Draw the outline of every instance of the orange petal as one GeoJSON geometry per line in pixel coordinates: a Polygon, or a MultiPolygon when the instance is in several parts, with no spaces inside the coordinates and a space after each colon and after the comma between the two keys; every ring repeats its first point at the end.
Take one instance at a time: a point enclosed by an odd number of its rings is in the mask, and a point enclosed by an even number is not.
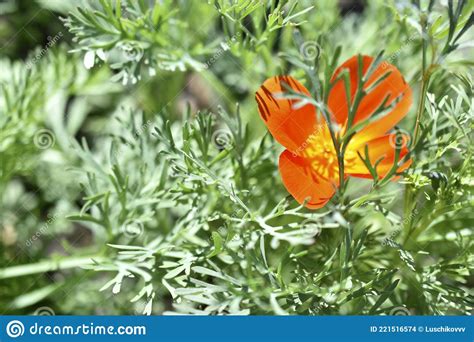
{"type": "Polygon", "coordinates": [[[319,176],[311,169],[310,164],[306,159],[295,155],[286,149],[280,156],[279,167],[282,179],[285,186],[289,193],[301,204],[307,199],[309,199],[305,206],[312,209],[317,209],[323,207],[331,198],[335,192],[336,184],[333,183],[319,176]]]}
{"type": "MultiPolygon", "coordinates": [[[[328,101],[328,105],[337,123],[344,125],[347,121],[349,109],[347,104],[345,86],[344,78],[342,78],[335,83],[329,94],[328,101]]],[[[344,70],[348,69],[350,80],[350,85],[351,101],[353,100],[357,89],[358,77],[358,56],[353,56],[336,69],[330,81],[333,82],[344,70]]],[[[372,57],[366,56],[362,56],[363,74],[365,74],[373,59],[372,57]]]]}
{"type": "Polygon", "coordinates": [[[310,97],[309,91],[299,82],[290,76],[280,76],[267,79],[256,93],[256,99],[260,115],[264,121],[273,137],[281,144],[292,151],[298,151],[308,138],[318,128],[315,107],[308,104],[300,108],[297,108],[299,100],[292,100],[281,98],[284,93],[288,93],[287,88],[290,87],[293,91],[310,97]]]}
{"type": "MultiPolygon", "coordinates": [[[[396,67],[386,62],[382,62],[378,66],[371,74],[364,87],[366,90],[376,81],[388,72],[391,73],[366,95],[361,100],[354,118],[354,124],[370,117],[382,103],[384,99],[388,96],[386,106],[393,104],[394,106],[390,112],[382,116],[377,120],[369,124],[364,128],[354,137],[355,141],[362,145],[366,142],[382,135],[386,133],[396,125],[407,113],[412,103],[412,94],[410,86],[408,85],[399,71],[396,67]]],[[[343,79],[339,79],[329,94],[328,105],[336,119],[336,121],[342,125],[346,124],[349,110],[346,99],[346,93],[343,79]]],[[[344,69],[348,70],[351,82],[350,81],[351,102],[353,102],[359,78],[358,71],[358,56],[353,56],[339,67],[333,75],[332,80],[336,79],[344,69]]],[[[374,59],[368,56],[362,56],[362,74],[365,75],[374,59]]]]}
{"type": "MultiPolygon", "coordinates": [[[[393,133],[372,140],[366,143],[368,146],[369,160],[373,166],[380,158],[381,160],[376,168],[379,178],[383,178],[392,168],[395,161],[396,146],[400,146],[400,154],[398,158],[399,163],[409,151],[407,147],[411,139],[406,135],[402,134],[398,136],[394,133],[393,133]]],[[[354,150],[351,150],[351,143],[347,149],[352,152],[346,153],[346,159],[348,155],[352,160],[345,160],[345,173],[355,177],[368,178],[372,178],[371,174],[363,162],[354,150]]],[[[408,158],[397,170],[398,173],[403,171],[409,167],[412,161],[408,158]]],[[[365,158],[365,145],[358,148],[358,152],[365,158]]]]}

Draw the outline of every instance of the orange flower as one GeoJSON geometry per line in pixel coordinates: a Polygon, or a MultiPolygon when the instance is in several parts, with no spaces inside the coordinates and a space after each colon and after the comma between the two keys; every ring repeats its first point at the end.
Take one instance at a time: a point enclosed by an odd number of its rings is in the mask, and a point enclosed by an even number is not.
{"type": "MultiPolygon", "coordinates": [[[[280,155],[279,167],[283,183],[292,196],[301,204],[307,199],[306,207],[314,209],[323,207],[331,198],[339,185],[339,169],[337,155],[326,121],[317,112],[313,104],[297,105],[301,101],[281,97],[288,87],[294,92],[310,97],[309,91],[300,83],[290,76],[279,76],[266,80],[255,94],[259,112],[273,137],[287,149],[280,155]]],[[[412,102],[412,91],[397,68],[390,64],[383,62],[371,73],[364,85],[365,90],[386,73],[390,72],[387,77],[380,80],[361,100],[354,116],[352,127],[365,120],[367,124],[355,134],[348,144],[344,156],[344,178],[349,176],[367,178],[372,178],[371,174],[359,155],[365,156],[366,144],[371,165],[375,165],[378,177],[383,178],[392,168],[395,161],[396,147],[394,143],[400,136],[388,132],[407,114],[412,102]],[[377,119],[367,120],[386,100],[386,105],[392,105],[391,111],[377,119]]],[[[355,96],[359,79],[358,70],[358,56],[354,56],[337,68],[331,80],[334,84],[329,94],[327,105],[331,114],[332,125],[337,136],[342,137],[347,130],[349,110],[355,96]],[[345,85],[343,77],[337,78],[345,69],[349,71],[351,104],[347,103],[345,85]]],[[[374,58],[362,55],[362,74],[365,76],[374,58]]],[[[399,161],[409,152],[404,143],[400,150],[399,161]]],[[[396,171],[404,171],[412,162],[409,158],[396,171]]]]}

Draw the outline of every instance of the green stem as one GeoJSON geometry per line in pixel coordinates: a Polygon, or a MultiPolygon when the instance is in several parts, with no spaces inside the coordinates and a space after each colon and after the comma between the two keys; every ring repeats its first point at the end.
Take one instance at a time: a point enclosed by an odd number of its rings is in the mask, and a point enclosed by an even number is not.
{"type": "Polygon", "coordinates": [[[419,104],[417,109],[413,141],[413,145],[416,146],[417,141],[420,128],[419,129],[422,115],[424,110],[427,88],[427,84],[429,80],[429,76],[424,74],[423,74],[421,82],[420,91],[420,99],[419,104]]]}
{"type": "Polygon", "coordinates": [[[13,266],[8,268],[0,269],[0,279],[4,279],[34,274],[81,267],[94,264],[105,260],[103,257],[95,255],[85,257],[68,257],[60,259],[54,260],[46,260],[31,264],[13,266]]]}
{"type": "Polygon", "coordinates": [[[413,219],[411,218],[407,221],[407,217],[411,217],[412,214],[412,210],[414,209],[413,200],[413,194],[411,186],[409,184],[405,187],[404,202],[404,214],[403,216],[405,221],[404,222],[403,227],[405,234],[404,240],[403,241],[403,245],[405,246],[412,232],[413,219]]]}
{"type": "Polygon", "coordinates": [[[427,90],[431,75],[435,65],[431,64],[427,69],[427,19],[425,13],[421,14],[420,22],[422,29],[422,71],[420,89],[420,99],[417,110],[416,117],[413,139],[413,146],[417,146],[416,145],[418,138],[420,127],[421,120],[425,105],[426,95],[427,90]]]}

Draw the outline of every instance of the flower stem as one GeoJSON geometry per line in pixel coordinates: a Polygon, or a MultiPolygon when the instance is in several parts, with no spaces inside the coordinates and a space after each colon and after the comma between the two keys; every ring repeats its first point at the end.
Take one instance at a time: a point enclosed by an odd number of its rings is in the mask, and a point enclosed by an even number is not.
{"type": "Polygon", "coordinates": [[[414,146],[416,146],[420,129],[421,120],[425,105],[426,95],[430,79],[434,65],[430,65],[427,69],[427,18],[425,13],[421,13],[420,18],[420,23],[422,30],[422,68],[420,90],[420,98],[416,114],[416,118],[414,131],[413,138],[414,146]]]}
{"type": "Polygon", "coordinates": [[[342,194],[344,190],[344,151],[342,151],[338,153],[339,179],[339,188],[341,192],[340,201],[342,204],[342,194]]]}
{"type": "Polygon", "coordinates": [[[99,262],[103,262],[104,258],[99,255],[90,255],[92,256],[76,257],[68,257],[57,259],[50,259],[31,264],[19,265],[13,266],[6,268],[0,269],[0,279],[11,278],[40,273],[44,273],[48,272],[73,268],[79,268],[85,266],[92,265],[99,262]]]}

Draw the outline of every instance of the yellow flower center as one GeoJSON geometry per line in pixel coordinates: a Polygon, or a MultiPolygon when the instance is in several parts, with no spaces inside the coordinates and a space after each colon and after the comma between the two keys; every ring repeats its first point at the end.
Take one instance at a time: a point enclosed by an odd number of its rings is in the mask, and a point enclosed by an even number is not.
{"type": "MultiPolygon", "coordinates": [[[[339,176],[339,168],[337,154],[331,137],[324,134],[319,135],[308,138],[308,145],[302,152],[301,156],[310,162],[311,168],[317,175],[329,180],[338,180],[339,176]]],[[[348,148],[345,152],[344,159],[344,165],[346,166],[353,165],[356,160],[357,156],[356,152],[348,148]]]]}

